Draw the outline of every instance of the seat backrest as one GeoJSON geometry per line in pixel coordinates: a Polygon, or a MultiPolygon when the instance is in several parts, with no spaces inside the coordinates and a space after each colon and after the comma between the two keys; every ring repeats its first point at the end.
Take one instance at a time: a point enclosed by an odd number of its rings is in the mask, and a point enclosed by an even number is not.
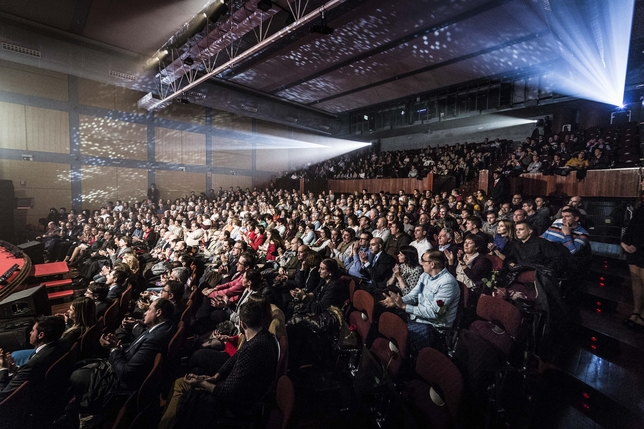
{"type": "Polygon", "coordinates": [[[191,308],[193,304],[193,300],[188,300],[186,304],[185,310],[183,312],[180,319],[180,322],[184,323],[186,327],[190,325],[190,322],[192,314],[191,308]]]}
{"type": "Polygon", "coordinates": [[[482,295],[479,299],[476,312],[479,317],[488,321],[498,321],[502,323],[505,330],[511,337],[516,338],[518,334],[521,323],[521,315],[519,309],[510,303],[501,298],[487,295],[482,295]]]}
{"type": "Polygon", "coordinates": [[[27,403],[29,396],[29,381],[22,382],[22,384],[0,403],[0,415],[7,416],[17,416],[21,415],[27,411],[27,403]]]}
{"type": "Polygon", "coordinates": [[[90,353],[98,342],[102,333],[103,329],[103,320],[101,317],[97,322],[84,333],[80,339],[79,344],[80,342],[79,357],[82,359],[90,357],[90,353]]]}
{"type": "Polygon", "coordinates": [[[286,334],[278,339],[280,348],[280,353],[277,366],[276,375],[276,380],[279,380],[284,374],[285,376],[287,372],[288,362],[288,339],[286,334]]]}
{"type": "Polygon", "coordinates": [[[273,410],[270,415],[266,427],[268,429],[290,429],[295,405],[295,395],[293,383],[288,376],[284,375],[279,378],[277,383],[276,394],[276,401],[277,409],[273,410]]]}
{"type": "Polygon", "coordinates": [[[185,330],[185,326],[184,322],[180,322],[177,330],[175,334],[168,344],[167,357],[168,361],[171,362],[178,360],[181,349],[184,344],[186,336],[185,330]]]}
{"type": "MultiPolygon", "coordinates": [[[[467,308],[467,307],[469,300],[469,289],[463,282],[459,281],[458,282],[458,283],[460,291],[459,304],[458,308],[461,313],[463,309],[467,308]]],[[[455,326],[457,326],[457,322],[456,321],[455,326]]],[[[458,314],[457,317],[458,319],[458,314]]]]}
{"type": "Polygon", "coordinates": [[[111,306],[106,310],[103,317],[104,319],[104,328],[108,329],[112,329],[116,323],[118,317],[119,311],[119,301],[115,300],[111,306]]]}
{"type": "Polygon", "coordinates": [[[121,296],[120,300],[118,316],[121,318],[125,315],[129,308],[129,306],[132,294],[132,287],[131,285],[126,288],[126,289],[121,296]]]}
{"type": "Polygon", "coordinates": [[[155,358],[154,364],[150,372],[143,382],[137,394],[137,412],[141,412],[154,400],[158,398],[162,379],[162,364],[163,358],[161,353],[158,353],[155,358]]]}
{"type": "Polygon", "coordinates": [[[354,292],[353,299],[353,307],[367,315],[369,323],[372,323],[373,319],[373,313],[375,302],[373,296],[367,292],[363,290],[359,290],[354,292]]]}
{"type": "Polygon", "coordinates": [[[492,265],[492,270],[495,271],[500,271],[503,267],[503,265],[504,261],[499,257],[495,255],[489,254],[485,255],[485,257],[491,261],[492,265]]]}
{"type": "Polygon", "coordinates": [[[351,302],[353,301],[354,291],[355,293],[356,284],[355,279],[352,277],[347,275],[343,275],[342,277],[341,275],[341,279],[344,283],[344,284],[348,286],[349,297],[348,297],[351,302]]]}
{"type": "Polygon", "coordinates": [[[69,351],[61,356],[57,361],[52,364],[45,374],[45,382],[49,383],[53,381],[53,378],[57,379],[68,379],[77,360],[79,347],[77,343],[74,343],[69,351]],[[67,377],[64,376],[68,373],[67,377]]]}
{"type": "Polygon", "coordinates": [[[407,349],[407,340],[408,332],[406,323],[398,316],[391,312],[383,312],[380,317],[378,323],[378,332],[388,339],[395,339],[399,352],[400,356],[405,357],[407,349]]]}
{"type": "Polygon", "coordinates": [[[439,351],[432,348],[423,348],[418,354],[415,371],[424,380],[430,384],[439,386],[443,394],[443,399],[452,417],[455,418],[457,414],[463,390],[463,378],[459,370],[456,366],[449,358],[439,351]]]}

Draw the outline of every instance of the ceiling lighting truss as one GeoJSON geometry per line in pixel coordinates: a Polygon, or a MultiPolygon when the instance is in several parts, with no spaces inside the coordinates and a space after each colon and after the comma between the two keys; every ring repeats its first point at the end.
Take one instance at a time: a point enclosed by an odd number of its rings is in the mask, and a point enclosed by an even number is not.
{"type": "Polygon", "coordinates": [[[321,13],[330,11],[347,0],[330,0],[321,6],[307,13],[308,0],[299,0],[287,1],[288,8],[295,21],[268,36],[273,16],[284,8],[272,2],[273,7],[265,12],[256,6],[262,0],[250,0],[216,24],[206,22],[206,35],[191,44],[190,39],[185,45],[169,51],[165,58],[170,63],[164,66],[164,61],[159,61],[159,73],[155,76],[159,83],[159,98],[151,94],[147,94],[139,102],[139,107],[153,110],[165,107],[173,100],[185,92],[233,67],[238,63],[264,49],[295,30],[310,24],[319,17],[321,13]],[[256,43],[239,53],[243,37],[252,31],[255,35],[256,43]],[[217,67],[217,61],[221,52],[228,56],[227,61],[217,67]]]}

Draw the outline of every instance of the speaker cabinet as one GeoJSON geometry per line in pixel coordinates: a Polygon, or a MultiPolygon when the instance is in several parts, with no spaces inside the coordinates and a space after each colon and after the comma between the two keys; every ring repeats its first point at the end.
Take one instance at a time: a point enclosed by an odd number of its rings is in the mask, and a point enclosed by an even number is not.
{"type": "Polygon", "coordinates": [[[44,249],[44,243],[37,241],[32,241],[16,246],[21,249],[30,259],[33,264],[44,264],[44,255],[43,257],[44,249]]]}
{"type": "Polygon", "coordinates": [[[2,202],[0,205],[0,240],[6,241],[10,243],[16,243],[14,219],[14,210],[16,207],[16,201],[13,184],[12,180],[0,180],[0,201],[2,202]]]}
{"type": "Polygon", "coordinates": [[[5,352],[9,352],[26,349],[33,348],[29,342],[29,334],[34,322],[34,318],[25,317],[25,318],[16,319],[0,322],[0,346],[5,352]]]}
{"type": "Polygon", "coordinates": [[[51,308],[45,286],[39,286],[37,287],[28,289],[18,292],[12,294],[0,303],[0,319],[7,319],[21,317],[34,317],[42,315],[51,315],[51,308]]]}

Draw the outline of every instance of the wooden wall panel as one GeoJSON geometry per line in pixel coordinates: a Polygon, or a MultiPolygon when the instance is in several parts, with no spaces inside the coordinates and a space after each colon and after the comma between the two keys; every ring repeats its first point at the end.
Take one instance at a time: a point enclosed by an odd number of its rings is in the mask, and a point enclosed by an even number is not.
{"type": "Polygon", "coordinates": [[[0,90],[28,95],[41,97],[64,101],[68,101],[68,78],[66,75],[37,68],[5,61],[0,61],[0,90]]]}
{"type": "Polygon", "coordinates": [[[132,123],[106,118],[99,118],[90,116],[80,115],[80,125],[81,153],[84,155],[126,159],[143,160],[147,160],[147,126],[142,124],[132,123]]]}
{"type": "Polygon", "coordinates": [[[213,151],[212,160],[213,166],[246,169],[252,169],[252,152],[250,143],[242,140],[232,139],[213,136],[213,151]]]}
{"type": "Polygon", "coordinates": [[[27,150],[61,153],[70,153],[69,124],[69,116],[67,112],[53,110],[34,107],[26,106],[26,124],[27,150]]]}
{"type": "Polygon", "coordinates": [[[155,162],[162,162],[181,163],[181,131],[170,129],[157,127],[155,130],[155,162]]]}
{"type": "Polygon", "coordinates": [[[200,125],[206,125],[205,114],[205,107],[194,104],[184,105],[186,104],[172,103],[168,107],[155,111],[155,117],[200,125]]]}
{"type": "Polygon", "coordinates": [[[117,86],[91,80],[79,78],[78,82],[79,100],[80,104],[102,108],[144,115],[148,112],[144,109],[139,109],[137,105],[137,101],[146,94],[140,92],[117,86]]]}
{"type": "Polygon", "coordinates": [[[83,208],[93,209],[97,209],[105,205],[107,201],[116,201],[118,198],[118,186],[117,167],[83,165],[81,168],[81,181],[83,208]]]}
{"type": "Polygon", "coordinates": [[[27,223],[37,225],[39,218],[46,217],[51,207],[66,207],[68,210],[71,206],[71,193],[70,170],[69,165],[63,164],[0,159],[0,179],[13,181],[16,197],[34,198],[34,208],[27,210],[27,223]]]}
{"type": "Polygon", "coordinates": [[[219,186],[223,188],[223,190],[228,190],[232,186],[235,190],[239,186],[242,190],[246,188],[252,189],[253,178],[250,176],[228,175],[217,174],[213,174],[212,179],[213,189],[218,190],[219,186]]]}
{"type": "Polygon", "coordinates": [[[113,86],[108,84],[87,79],[79,78],[78,81],[78,95],[80,104],[92,106],[111,110],[115,110],[115,104],[113,86]]]}
{"type": "Polygon", "coordinates": [[[265,146],[258,146],[256,158],[256,170],[263,171],[278,172],[288,170],[289,162],[289,149],[271,149],[265,146]]]}
{"type": "Polygon", "coordinates": [[[147,199],[148,177],[148,173],[147,169],[142,169],[118,167],[116,168],[117,182],[117,196],[119,200],[132,202],[137,201],[143,201],[147,199]]]}
{"type": "Polygon", "coordinates": [[[8,149],[26,150],[26,131],[25,106],[23,105],[0,102],[0,147],[8,149]]]}
{"type": "Polygon", "coordinates": [[[175,199],[181,197],[194,191],[198,194],[206,191],[206,173],[198,173],[175,171],[157,170],[155,182],[160,192],[161,198],[168,199],[175,199]]]}
{"type": "Polygon", "coordinates": [[[402,188],[406,193],[411,194],[416,189],[422,191],[429,189],[433,186],[433,175],[429,174],[426,178],[418,179],[405,178],[395,179],[366,179],[344,180],[329,180],[328,185],[329,189],[339,193],[351,193],[355,191],[359,191],[365,189],[370,193],[377,193],[381,191],[397,194],[402,188]]]}
{"type": "Polygon", "coordinates": [[[194,133],[186,131],[181,131],[181,155],[182,163],[186,164],[201,165],[206,165],[206,138],[205,134],[194,133]]]}
{"type": "Polygon", "coordinates": [[[213,111],[212,118],[212,126],[216,128],[227,130],[250,133],[252,132],[252,119],[247,117],[236,115],[232,113],[220,111],[213,111]]]}
{"type": "Polygon", "coordinates": [[[624,168],[608,170],[589,170],[585,179],[580,181],[575,176],[575,172],[571,172],[569,176],[545,176],[539,173],[524,174],[519,177],[510,180],[512,192],[519,192],[531,196],[571,196],[624,197],[628,198],[639,196],[639,183],[638,168],[624,168]]]}

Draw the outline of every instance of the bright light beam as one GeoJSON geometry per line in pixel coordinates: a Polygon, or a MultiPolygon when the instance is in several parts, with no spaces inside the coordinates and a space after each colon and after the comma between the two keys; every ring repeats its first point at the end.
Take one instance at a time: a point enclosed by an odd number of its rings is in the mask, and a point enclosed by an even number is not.
{"type": "Polygon", "coordinates": [[[618,106],[623,104],[624,91],[634,7],[635,0],[610,0],[548,1],[543,1],[545,15],[561,56],[566,62],[568,67],[555,66],[552,70],[554,89],[560,93],[618,106]]]}

